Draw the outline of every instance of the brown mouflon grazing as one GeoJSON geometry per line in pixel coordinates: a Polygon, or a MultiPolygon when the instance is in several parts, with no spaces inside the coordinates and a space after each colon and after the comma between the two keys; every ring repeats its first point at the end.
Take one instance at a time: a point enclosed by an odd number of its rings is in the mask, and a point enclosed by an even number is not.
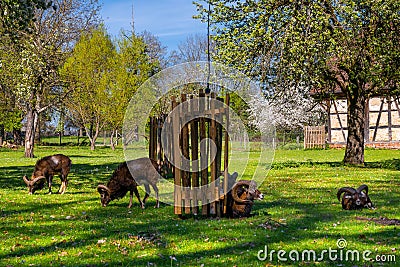
{"type": "Polygon", "coordinates": [[[375,208],[368,195],[368,186],[364,184],[359,187],[360,188],[355,189],[351,187],[343,187],[339,189],[337,193],[337,197],[339,201],[342,194],[344,193],[341,203],[342,203],[342,208],[346,210],[353,210],[365,208],[369,208],[373,209],[375,208]]]}
{"type": "Polygon", "coordinates": [[[255,181],[249,180],[241,180],[236,182],[233,187],[231,191],[228,195],[228,215],[233,218],[242,217],[249,217],[255,200],[263,200],[263,194],[257,189],[257,185],[255,181]]]}
{"type": "Polygon", "coordinates": [[[28,180],[27,176],[24,176],[23,179],[27,186],[29,190],[29,194],[33,194],[36,190],[40,190],[44,187],[46,180],[48,183],[49,193],[53,193],[51,189],[53,176],[56,174],[60,174],[61,182],[62,182],[59,191],[60,194],[64,194],[67,187],[68,182],[67,177],[69,173],[71,166],[71,162],[70,158],[64,155],[60,154],[55,154],[57,155],[47,156],[40,159],[36,162],[35,167],[30,180],[28,180]]]}
{"type": "Polygon", "coordinates": [[[150,184],[155,192],[156,200],[156,208],[159,208],[158,191],[157,183],[158,181],[162,170],[155,160],[147,158],[141,158],[130,161],[121,163],[114,172],[107,185],[99,184],[97,189],[101,199],[101,203],[103,207],[106,207],[110,201],[124,197],[129,190],[130,192],[130,199],[128,208],[131,208],[132,204],[133,194],[134,192],[142,209],[145,207],[145,203],[150,193],[150,184]],[[144,185],[146,193],[142,202],[137,187],[140,185],[144,185]]]}

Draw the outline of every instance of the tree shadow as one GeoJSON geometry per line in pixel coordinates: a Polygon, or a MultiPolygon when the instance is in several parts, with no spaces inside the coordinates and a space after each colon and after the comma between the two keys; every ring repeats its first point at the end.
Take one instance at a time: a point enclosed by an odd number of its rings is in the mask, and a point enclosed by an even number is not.
{"type": "MultiPolygon", "coordinates": [[[[268,191],[271,195],[268,200],[255,202],[251,218],[244,219],[210,218],[196,218],[192,217],[182,221],[173,214],[173,207],[164,205],[159,209],[152,208],[155,202],[152,198],[147,204],[145,210],[141,210],[136,200],[129,212],[127,208],[129,195],[119,201],[114,201],[106,208],[100,207],[99,196],[93,197],[97,183],[106,183],[119,162],[104,164],[73,164],[69,177],[71,192],[66,191],[66,195],[88,194],[83,200],[94,204],[91,211],[85,214],[80,214],[69,220],[62,218],[50,219],[48,223],[26,230],[33,238],[44,233],[50,236],[59,236],[61,232],[66,231],[63,224],[55,221],[71,222],[86,229],[85,233],[67,238],[62,238],[46,245],[17,246],[1,254],[4,259],[24,256],[38,256],[63,250],[85,249],[89,246],[102,246],[101,240],[133,240],[145,240],[144,246],[152,246],[155,254],[134,258],[121,252],[121,257],[113,257],[102,262],[98,260],[96,266],[147,266],[153,262],[158,266],[182,265],[183,266],[199,266],[206,257],[208,265],[216,266],[239,265],[244,263],[231,260],[225,255],[243,255],[252,259],[251,263],[257,261],[257,252],[267,245],[276,250],[282,247],[293,247],[310,239],[335,240],[345,238],[352,245],[356,246],[360,244],[373,245],[383,239],[388,239],[396,247],[400,241],[390,238],[397,235],[396,229],[389,227],[375,229],[372,221],[362,221],[358,222],[366,232],[352,233],[347,234],[329,230],[324,231],[321,227],[329,227],[334,228],[336,223],[355,220],[355,216],[362,216],[368,218],[391,217],[383,207],[389,205],[395,207],[400,205],[399,191],[395,190],[389,194],[385,191],[371,191],[370,196],[378,210],[343,211],[336,197],[336,188],[331,187],[328,196],[325,188],[305,188],[295,197],[287,197],[284,192],[278,190],[268,191]],[[262,228],[258,225],[269,219],[278,220],[273,211],[283,208],[295,214],[283,227],[275,231],[262,228]],[[210,249],[201,248],[189,250],[177,249],[177,245],[184,246],[184,240],[193,240],[199,243],[210,242],[210,249]],[[218,255],[223,255],[225,263],[220,261],[218,255]],[[181,244],[175,244],[170,240],[180,240],[181,244]],[[224,227],[234,229],[226,232],[224,227]],[[177,225],[184,225],[180,231],[177,225]],[[327,196],[322,199],[318,196],[327,196]],[[221,246],[212,246],[217,243],[221,246]]],[[[39,205],[33,202],[22,208],[7,207],[0,212],[2,217],[15,216],[17,221],[18,214],[38,213],[44,210],[57,210],[60,206],[78,208],[82,200],[76,200],[59,203],[43,203],[39,205]]],[[[31,173],[33,166],[2,167],[0,178],[0,188],[21,189],[26,187],[21,178],[25,172],[31,173]]],[[[318,166],[340,167],[344,165],[339,162],[308,162],[276,164],[277,168],[290,168],[318,166]]],[[[397,170],[399,161],[394,159],[365,164],[369,168],[383,168],[397,170]]],[[[15,224],[2,225],[1,231],[16,234],[22,231],[15,224]]],[[[64,262],[64,266],[90,266],[83,258],[82,264],[64,262]]],[[[285,264],[274,260],[273,264],[292,265],[292,261],[285,264]]],[[[42,195],[47,194],[47,190],[43,189],[37,194],[42,195]]],[[[332,262],[327,265],[337,266],[340,262],[332,262]]],[[[297,190],[295,185],[286,190],[297,190]]],[[[55,177],[52,182],[59,183],[59,179],[55,177]]],[[[384,180],[378,183],[386,184],[384,180]]],[[[311,243],[309,249],[314,249],[311,243]]],[[[132,249],[137,249],[135,245],[132,249]]]]}
{"type": "Polygon", "coordinates": [[[365,167],[370,168],[375,168],[393,170],[400,170],[400,159],[388,159],[390,160],[385,160],[373,162],[367,162],[365,163],[365,167]]]}
{"type": "MultiPolygon", "coordinates": [[[[351,165],[347,165],[340,161],[314,161],[310,160],[304,161],[295,161],[289,160],[291,161],[279,162],[274,162],[271,167],[273,169],[278,169],[276,170],[287,168],[311,167],[319,166],[320,167],[334,167],[332,168],[348,166],[351,167],[351,165]]],[[[381,160],[382,161],[365,162],[363,166],[356,166],[356,168],[375,168],[393,170],[400,170],[400,159],[393,158],[395,159],[381,160]]]]}

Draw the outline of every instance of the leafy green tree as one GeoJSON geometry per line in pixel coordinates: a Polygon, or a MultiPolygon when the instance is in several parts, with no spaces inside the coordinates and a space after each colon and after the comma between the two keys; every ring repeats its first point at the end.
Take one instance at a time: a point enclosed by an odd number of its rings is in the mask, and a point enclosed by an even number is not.
{"type": "Polygon", "coordinates": [[[32,0],[28,1],[24,0],[2,0],[0,3],[0,35],[6,35],[12,38],[15,38],[19,36],[21,32],[28,32],[32,30],[29,26],[32,26],[31,22],[35,20],[35,14],[36,10],[46,10],[52,6],[52,1],[44,0],[32,0]]]}
{"type": "Polygon", "coordinates": [[[67,60],[60,72],[68,83],[68,90],[70,93],[65,101],[66,106],[78,125],[82,126],[85,130],[91,144],[91,149],[95,150],[95,143],[100,131],[106,125],[109,111],[109,105],[112,105],[112,90],[109,86],[109,75],[113,70],[112,60],[116,57],[116,50],[110,38],[102,25],[90,33],[83,34],[81,38],[75,47],[72,54],[67,60]]]}
{"type": "Polygon", "coordinates": [[[63,91],[61,86],[63,82],[58,75],[58,69],[64,62],[73,45],[78,39],[81,33],[93,27],[97,22],[97,0],[80,1],[76,0],[59,0],[51,2],[54,8],[45,9],[32,5],[34,17],[28,23],[29,30],[16,28],[18,38],[16,42],[9,38],[2,38],[0,75],[5,75],[9,79],[1,79],[4,85],[15,92],[16,101],[24,112],[26,120],[25,157],[33,157],[34,137],[38,128],[39,114],[53,106],[61,103],[63,98],[68,92],[63,91]]]}
{"type": "MultiPolygon", "coordinates": [[[[209,0],[212,7],[210,16],[217,53],[215,59],[235,67],[258,80],[268,93],[272,93],[299,85],[307,87],[322,97],[329,97],[334,92],[341,91],[348,101],[348,136],[344,162],[350,164],[364,164],[364,134],[366,100],[373,94],[393,94],[397,92],[400,75],[399,67],[400,63],[400,2],[396,0],[376,0],[310,1],[297,0],[293,1],[271,0],[209,0]]],[[[200,13],[199,18],[206,19],[208,10],[198,3],[200,13]]]]}
{"type": "Polygon", "coordinates": [[[14,137],[14,143],[20,145],[20,132],[22,125],[22,118],[23,118],[21,110],[16,106],[15,102],[15,98],[13,95],[12,91],[4,86],[2,86],[0,81],[0,135],[1,133],[0,140],[0,145],[2,145],[4,132],[13,133],[14,137]]]}
{"type": "MultiPolygon", "coordinates": [[[[144,41],[144,37],[133,34],[129,36],[123,32],[122,33],[116,43],[118,53],[112,60],[112,65],[111,70],[108,74],[108,85],[110,89],[110,99],[106,107],[107,111],[107,125],[111,132],[111,138],[110,143],[113,150],[114,148],[114,140],[112,138],[117,131],[122,131],[122,126],[126,110],[130,100],[133,95],[142,84],[144,82],[159,69],[159,62],[158,58],[159,54],[154,54],[155,48],[150,49],[148,48],[149,44],[144,41]]],[[[148,32],[146,35],[147,36],[146,40],[153,40],[148,32]]]]}
{"type": "Polygon", "coordinates": [[[6,85],[8,80],[10,79],[10,74],[4,66],[3,61],[7,61],[7,55],[4,50],[0,50],[0,112],[0,146],[3,142],[3,138],[7,132],[13,132],[21,129],[22,125],[21,123],[22,119],[22,115],[20,111],[16,105],[15,96],[11,88],[6,85]]]}

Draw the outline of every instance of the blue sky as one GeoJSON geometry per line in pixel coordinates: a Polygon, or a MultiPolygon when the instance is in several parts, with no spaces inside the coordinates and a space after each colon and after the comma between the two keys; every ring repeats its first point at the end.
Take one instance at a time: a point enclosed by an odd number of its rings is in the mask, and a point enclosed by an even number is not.
{"type": "Polygon", "coordinates": [[[186,40],[186,36],[197,34],[207,34],[207,25],[196,20],[191,17],[196,14],[196,7],[192,4],[192,0],[104,0],[100,1],[102,5],[101,15],[104,21],[108,33],[117,37],[121,29],[130,31],[132,29],[131,25],[132,19],[132,4],[135,26],[135,32],[139,33],[146,30],[157,36],[163,45],[168,47],[168,51],[176,50],[179,43],[186,40]]]}

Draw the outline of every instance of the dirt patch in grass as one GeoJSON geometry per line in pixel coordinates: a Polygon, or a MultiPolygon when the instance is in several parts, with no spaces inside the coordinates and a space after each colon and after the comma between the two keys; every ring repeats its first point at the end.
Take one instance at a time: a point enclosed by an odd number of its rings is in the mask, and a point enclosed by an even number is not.
{"type": "Polygon", "coordinates": [[[385,217],[375,218],[357,217],[356,218],[357,220],[366,221],[372,221],[378,224],[383,225],[400,225],[400,220],[398,219],[390,219],[385,217]]]}

